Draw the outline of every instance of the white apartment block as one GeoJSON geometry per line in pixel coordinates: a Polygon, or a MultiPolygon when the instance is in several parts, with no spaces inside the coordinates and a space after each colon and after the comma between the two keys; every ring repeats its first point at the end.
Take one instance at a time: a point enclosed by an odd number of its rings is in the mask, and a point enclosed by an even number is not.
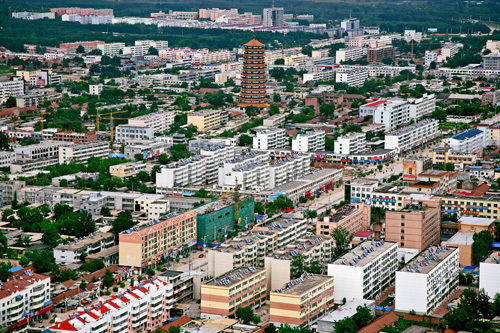
{"type": "Polygon", "coordinates": [[[270,127],[276,127],[281,125],[285,125],[286,119],[286,115],[284,114],[279,113],[269,117],[263,120],[263,126],[270,127]]]}
{"type": "Polygon", "coordinates": [[[422,33],[420,32],[416,32],[416,30],[405,30],[404,32],[404,36],[403,36],[406,42],[409,43],[412,41],[414,41],[418,43],[420,43],[422,39],[422,33]]]}
{"type": "Polygon", "coordinates": [[[253,231],[268,231],[274,233],[276,236],[278,249],[282,248],[291,243],[296,242],[300,238],[305,236],[307,231],[307,219],[303,218],[282,217],[278,216],[279,217],[271,218],[267,219],[264,223],[259,223],[253,227],[253,231]]]}
{"type": "Polygon", "coordinates": [[[199,155],[197,155],[187,159],[181,160],[176,163],[172,163],[162,167],[161,172],[157,173],[156,179],[157,193],[162,193],[166,190],[175,186],[197,185],[201,185],[205,184],[206,162],[205,158],[199,155]]]}
{"type": "Polygon", "coordinates": [[[405,124],[410,122],[410,114],[409,105],[406,101],[400,100],[386,100],[376,106],[373,116],[374,116],[373,121],[374,124],[385,124],[385,130],[389,131],[396,128],[399,125],[405,124]]]}
{"type": "Polygon", "coordinates": [[[413,99],[408,99],[409,104],[410,118],[417,120],[424,116],[429,115],[436,109],[436,96],[433,94],[424,94],[421,98],[413,99]]]}
{"type": "Polygon", "coordinates": [[[16,153],[14,152],[4,151],[0,151],[0,168],[9,167],[16,162],[16,153]]]}
{"type": "Polygon", "coordinates": [[[142,40],[136,40],[134,46],[126,47],[123,48],[123,54],[129,54],[135,57],[141,57],[147,55],[150,47],[152,47],[159,51],[168,49],[168,41],[164,41],[142,40]]]}
{"type": "Polygon", "coordinates": [[[106,158],[109,156],[110,151],[108,142],[91,142],[93,143],[77,144],[69,146],[59,146],[59,164],[68,164],[75,161],[86,164],[91,157],[106,158]]]}
{"type": "Polygon", "coordinates": [[[69,146],[73,144],[71,143],[60,141],[56,141],[48,140],[41,143],[27,146],[23,146],[14,148],[14,152],[16,153],[16,161],[29,161],[43,159],[47,159],[54,158],[59,156],[59,147],[64,146],[69,146]]]}
{"type": "Polygon", "coordinates": [[[485,137],[486,133],[476,128],[471,128],[473,129],[466,130],[454,135],[450,138],[444,139],[448,144],[450,149],[458,152],[467,153],[481,153],[484,147],[485,137]]]}
{"type": "Polygon", "coordinates": [[[366,200],[371,203],[372,194],[378,187],[380,183],[378,179],[362,178],[358,179],[350,179],[350,191],[351,195],[350,199],[352,204],[359,202],[366,202],[366,200]]]}
{"type": "Polygon", "coordinates": [[[0,307],[2,311],[0,318],[0,324],[6,328],[13,326],[12,331],[18,325],[26,324],[27,320],[27,314],[31,314],[32,320],[38,320],[44,313],[49,312],[52,308],[50,289],[50,278],[41,274],[33,273],[29,270],[25,270],[16,273],[6,281],[0,283],[0,307]]]}
{"type": "Polygon", "coordinates": [[[0,103],[5,103],[9,97],[13,96],[13,97],[17,96],[24,95],[24,82],[22,77],[13,77],[11,80],[7,77],[0,77],[0,103]]]}
{"type": "Polygon", "coordinates": [[[207,273],[211,276],[220,276],[232,270],[245,266],[251,266],[264,267],[264,257],[270,253],[274,252],[277,248],[277,241],[276,236],[273,232],[263,231],[258,232],[248,231],[240,234],[232,239],[225,242],[220,246],[214,249],[210,249],[207,255],[208,263],[208,269],[207,273]]]}
{"type": "Polygon", "coordinates": [[[441,49],[441,57],[444,62],[447,58],[452,58],[460,51],[458,50],[464,46],[462,44],[454,43],[445,43],[443,47],[441,49]]]}
{"type": "Polygon", "coordinates": [[[494,298],[495,294],[500,293],[500,279],[498,278],[500,275],[500,256],[497,251],[493,251],[487,258],[480,262],[479,267],[479,288],[484,290],[491,300],[494,298]]]}
{"type": "Polygon", "coordinates": [[[85,237],[78,239],[65,245],[61,244],[53,250],[56,264],[61,265],[68,265],[81,262],[81,256],[83,253],[90,254],[99,252],[115,245],[115,237],[113,233],[109,232],[104,233],[98,232],[85,237]]]}
{"type": "Polygon", "coordinates": [[[426,119],[417,123],[416,123],[385,134],[385,139],[384,148],[393,150],[399,154],[403,153],[432,140],[440,136],[439,121],[434,119],[426,119]]]}
{"type": "Polygon", "coordinates": [[[363,49],[359,47],[355,47],[351,48],[342,48],[336,51],[336,55],[335,60],[336,64],[341,64],[339,63],[347,61],[352,60],[356,60],[361,58],[364,56],[363,51],[363,49]]]}
{"type": "Polygon", "coordinates": [[[321,130],[310,131],[305,133],[301,133],[296,136],[292,141],[292,151],[302,152],[306,152],[311,151],[311,152],[324,151],[325,149],[325,132],[321,130]]]}
{"type": "Polygon", "coordinates": [[[269,190],[283,185],[287,183],[298,179],[310,174],[310,156],[307,154],[295,154],[289,157],[274,162],[269,165],[269,190]]]}
{"type": "Polygon", "coordinates": [[[224,162],[233,159],[235,156],[235,146],[224,146],[220,145],[218,146],[213,146],[206,149],[201,149],[199,154],[205,157],[206,164],[205,179],[205,184],[214,184],[218,183],[219,175],[219,170],[224,166],[224,162]]]}
{"type": "Polygon", "coordinates": [[[315,71],[308,73],[303,74],[303,80],[304,82],[315,81],[330,81],[334,79],[335,79],[336,72],[332,70],[321,70],[319,71],[315,71]]]}
{"type": "Polygon", "coordinates": [[[334,276],[335,299],[335,303],[341,303],[345,297],[347,302],[356,299],[369,299],[379,295],[394,283],[396,270],[398,265],[397,253],[398,245],[396,242],[386,242],[382,241],[364,241],[332,263],[328,265],[328,276],[334,276]]]}
{"type": "Polygon", "coordinates": [[[425,66],[431,66],[429,65],[433,62],[437,62],[438,56],[439,55],[435,52],[431,51],[426,50],[428,51],[425,51],[425,66]]]}
{"type": "Polygon", "coordinates": [[[292,279],[293,266],[292,264],[294,257],[300,254],[304,260],[304,266],[307,267],[313,262],[318,262],[321,267],[323,272],[326,272],[326,262],[331,262],[334,239],[330,237],[321,237],[306,234],[305,236],[299,237],[295,240],[280,248],[276,251],[266,256],[264,260],[267,273],[268,290],[280,288],[292,279]]]}
{"type": "Polygon", "coordinates": [[[97,49],[98,49],[102,51],[102,55],[110,56],[114,56],[119,55],[121,50],[123,53],[124,46],[125,48],[125,43],[115,42],[117,43],[111,43],[101,44],[97,45],[97,49]]]}
{"type": "Polygon", "coordinates": [[[59,162],[58,158],[50,158],[48,159],[43,159],[28,161],[11,162],[10,167],[10,171],[12,174],[19,173],[23,173],[35,170],[41,170],[49,166],[57,165],[59,162]]]}
{"type": "Polygon", "coordinates": [[[116,126],[115,135],[115,139],[117,142],[124,143],[130,140],[150,140],[154,138],[153,128],[146,126],[122,125],[116,126]]]}
{"type": "Polygon", "coordinates": [[[89,85],[89,94],[92,95],[101,95],[104,86],[102,85],[104,84],[96,84],[92,85],[89,85]]]}
{"type": "Polygon", "coordinates": [[[128,125],[148,127],[152,129],[154,134],[158,133],[162,133],[168,130],[170,126],[174,123],[175,113],[170,111],[159,111],[157,112],[133,118],[128,120],[128,125]]]}
{"type": "Polygon", "coordinates": [[[279,128],[270,128],[266,130],[258,131],[253,139],[253,149],[261,149],[265,150],[270,149],[281,149],[285,148],[286,143],[285,136],[285,129],[279,128]]]}
{"type": "Polygon", "coordinates": [[[407,312],[414,311],[418,314],[430,314],[457,289],[458,285],[459,265],[459,248],[444,246],[431,246],[422,252],[405,265],[405,267],[396,272],[395,305],[395,311],[407,312]]]}
{"type": "Polygon", "coordinates": [[[336,82],[348,84],[346,85],[351,86],[359,86],[363,85],[368,78],[369,76],[368,71],[367,71],[363,69],[347,69],[349,70],[336,71],[336,82]]]}
{"type": "Polygon", "coordinates": [[[349,155],[350,154],[360,154],[365,152],[366,148],[366,133],[350,133],[341,136],[340,135],[334,143],[334,153],[337,154],[349,155]]]}
{"type": "Polygon", "coordinates": [[[96,304],[87,308],[78,310],[67,319],[57,322],[50,327],[50,332],[98,333],[104,333],[111,330],[114,332],[151,332],[170,318],[170,310],[175,302],[172,284],[164,282],[158,279],[144,278],[133,286],[106,300],[101,300],[96,304]]]}
{"type": "Polygon", "coordinates": [[[270,167],[269,164],[270,157],[269,152],[259,151],[252,151],[249,154],[226,161],[219,172],[219,185],[225,190],[233,189],[236,184],[236,179],[243,189],[248,188],[258,190],[269,188],[270,167]]]}

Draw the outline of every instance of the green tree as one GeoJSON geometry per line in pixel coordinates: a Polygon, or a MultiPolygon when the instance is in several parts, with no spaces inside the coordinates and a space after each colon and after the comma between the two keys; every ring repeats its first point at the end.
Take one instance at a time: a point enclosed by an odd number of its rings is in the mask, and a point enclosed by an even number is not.
{"type": "Polygon", "coordinates": [[[279,114],[280,113],[279,108],[277,105],[273,104],[269,106],[269,112],[271,116],[277,114],[279,114]]]}
{"type": "Polygon", "coordinates": [[[241,134],[238,140],[240,146],[251,146],[253,143],[253,138],[248,135],[245,134],[241,134]]]}
{"type": "Polygon", "coordinates": [[[155,271],[153,269],[149,268],[145,271],[145,274],[148,276],[153,276],[155,275],[155,271]]]}
{"type": "Polygon", "coordinates": [[[105,206],[104,206],[101,208],[100,215],[104,215],[103,216],[107,217],[111,216],[111,212],[109,208],[105,206]]]}
{"type": "Polygon", "coordinates": [[[109,288],[113,285],[115,280],[114,279],[113,275],[109,269],[108,269],[102,279],[102,281],[103,285],[107,288],[109,288]]]}
{"type": "Polygon", "coordinates": [[[16,107],[17,106],[17,102],[15,97],[11,96],[9,96],[5,103],[5,106],[8,108],[16,107]]]}
{"type": "Polygon", "coordinates": [[[85,280],[82,280],[82,281],[79,286],[79,288],[83,291],[85,291],[87,287],[87,284],[85,280]]]}
{"type": "Polygon", "coordinates": [[[253,309],[249,306],[242,308],[238,308],[235,313],[236,318],[240,319],[242,320],[244,324],[251,324],[249,323],[253,321],[254,314],[253,309]]]}
{"type": "Polygon", "coordinates": [[[58,230],[53,224],[46,226],[43,231],[43,234],[41,240],[43,244],[47,245],[51,248],[55,248],[58,245],[61,238],[60,234],[58,230]]]}
{"type": "Polygon", "coordinates": [[[201,189],[197,191],[194,195],[194,197],[205,198],[210,198],[213,196],[211,195],[203,188],[201,188],[201,189]]]}
{"type": "Polygon", "coordinates": [[[318,261],[312,261],[309,266],[305,268],[305,271],[309,272],[307,273],[318,274],[322,274],[323,268],[320,262],[318,261]]]}
{"type": "Polygon", "coordinates": [[[285,64],[285,60],[282,58],[278,58],[280,59],[276,59],[274,63],[276,65],[283,65],[285,64]]]}
{"type": "Polygon", "coordinates": [[[175,144],[170,147],[171,159],[174,161],[178,161],[182,159],[185,159],[191,156],[191,154],[188,150],[186,145],[182,144],[175,144]]]}
{"type": "Polygon", "coordinates": [[[156,181],[157,173],[161,173],[161,167],[157,165],[156,165],[154,166],[153,166],[150,177],[151,177],[152,182],[156,183],[156,181]]]}
{"type": "Polygon", "coordinates": [[[260,111],[257,107],[253,106],[247,106],[245,109],[245,114],[246,112],[247,116],[252,117],[257,116],[260,112],[260,111]]]}
{"type": "Polygon", "coordinates": [[[359,329],[360,328],[366,326],[373,318],[373,317],[369,308],[365,305],[363,306],[358,306],[356,309],[356,313],[353,317],[353,319],[359,329]]]}
{"type": "Polygon", "coordinates": [[[85,53],[85,48],[81,45],[79,45],[76,50],[77,55],[78,54],[82,54],[85,53]]]}
{"type": "Polygon", "coordinates": [[[490,252],[490,246],[494,239],[490,232],[487,229],[475,234],[473,236],[472,252],[473,262],[476,263],[480,260],[486,255],[490,252]]]}
{"type": "Polygon", "coordinates": [[[111,231],[115,234],[118,234],[123,231],[129,229],[135,225],[134,221],[133,221],[131,212],[129,211],[124,211],[119,213],[117,217],[112,223],[112,227],[111,231]]]}
{"type": "Polygon", "coordinates": [[[500,316],[500,293],[496,293],[493,298],[493,300],[492,304],[491,309],[493,313],[493,316],[500,316]]]}
{"type": "Polygon", "coordinates": [[[98,260],[94,260],[86,262],[80,266],[80,270],[92,273],[97,271],[105,267],[105,265],[102,261],[98,260]]]}
{"type": "MultiPolygon", "coordinates": [[[[14,210],[9,208],[7,208],[7,210],[6,208],[2,214],[2,221],[8,221],[8,218],[14,214],[14,210]]],[[[0,232],[1,234],[1,230],[0,232]]]]}
{"type": "Polygon", "coordinates": [[[337,227],[339,228],[334,229],[332,233],[332,237],[334,238],[336,246],[335,245],[334,254],[335,257],[339,257],[341,255],[349,249],[349,245],[353,238],[353,234],[349,232],[349,231],[342,227],[337,227]]]}
{"type": "Polygon", "coordinates": [[[170,161],[167,155],[167,154],[164,153],[162,154],[158,157],[158,162],[163,165],[165,165],[169,163],[170,163],[170,161]]]}
{"type": "Polygon", "coordinates": [[[280,94],[275,93],[273,96],[273,102],[278,103],[280,103],[282,101],[281,96],[280,94]]]}
{"type": "Polygon", "coordinates": [[[11,150],[9,143],[9,139],[7,135],[3,132],[0,132],[0,150],[4,150],[9,151],[11,150]]]}
{"type": "Polygon", "coordinates": [[[170,328],[169,326],[169,330],[168,333],[180,333],[181,331],[179,326],[171,326],[170,328]]]}
{"type": "Polygon", "coordinates": [[[271,323],[272,324],[267,325],[264,329],[264,333],[276,333],[277,329],[275,325],[271,323]]]}
{"type": "Polygon", "coordinates": [[[138,153],[134,155],[134,159],[137,161],[142,161],[144,159],[144,155],[142,153],[138,153]]]}
{"type": "Polygon", "coordinates": [[[304,263],[304,259],[302,255],[298,254],[299,255],[294,256],[292,260],[291,267],[291,278],[294,279],[298,278],[303,275],[303,274],[305,270],[304,263]]]}
{"type": "Polygon", "coordinates": [[[12,276],[12,272],[8,271],[13,267],[12,264],[9,262],[0,262],[0,281],[5,282],[12,276]]]}
{"type": "Polygon", "coordinates": [[[334,326],[336,332],[349,333],[355,333],[358,329],[356,322],[350,317],[348,317],[343,319],[336,321],[334,326]]]}
{"type": "Polygon", "coordinates": [[[325,117],[328,118],[332,118],[335,116],[335,112],[336,108],[334,104],[324,104],[320,106],[320,114],[325,117]]]}

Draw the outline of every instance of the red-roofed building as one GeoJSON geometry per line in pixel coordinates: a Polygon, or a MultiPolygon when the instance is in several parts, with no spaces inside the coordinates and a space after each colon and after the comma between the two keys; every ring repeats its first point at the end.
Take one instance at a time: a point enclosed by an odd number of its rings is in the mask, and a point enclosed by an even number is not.
{"type": "Polygon", "coordinates": [[[22,269],[15,272],[14,275],[0,286],[0,308],[8,314],[7,316],[0,316],[0,325],[6,325],[9,331],[23,327],[29,321],[44,318],[49,314],[52,309],[52,303],[50,299],[50,277],[43,275],[31,272],[31,270],[22,269]],[[24,300],[30,300],[28,303],[24,300]]]}
{"type": "Polygon", "coordinates": [[[66,319],[55,323],[50,329],[51,331],[62,332],[95,333],[106,333],[111,326],[114,332],[152,332],[170,318],[170,310],[174,304],[173,289],[172,285],[156,279],[143,279],[138,285],[111,297],[92,306],[79,311],[71,315],[66,319]]]}

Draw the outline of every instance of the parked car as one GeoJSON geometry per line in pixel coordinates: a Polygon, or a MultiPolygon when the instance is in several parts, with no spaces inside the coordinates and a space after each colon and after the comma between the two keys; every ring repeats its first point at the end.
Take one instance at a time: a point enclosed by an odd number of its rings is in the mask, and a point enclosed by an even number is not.
{"type": "Polygon", "coordinates": [[[199,258],[203,258],[204,256],[204,254],[200,254],[199,257],[199,258]]]}

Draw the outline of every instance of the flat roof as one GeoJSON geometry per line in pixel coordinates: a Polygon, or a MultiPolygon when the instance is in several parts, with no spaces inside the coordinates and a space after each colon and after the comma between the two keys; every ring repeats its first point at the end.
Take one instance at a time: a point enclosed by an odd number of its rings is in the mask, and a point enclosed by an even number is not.
{"type": "MultiPolygon", "coordinates": [[[[203,215],[214,212],[218,211],[231,206],[235,203],[234,197],[231,193],[229,195],[223,198],[206,204],[202,206],[195,209],[196,214],[199,215],[203,215]]],[[[239,202],[241,202],[245,200],[250,199],[252,196],[244,194],[239,194],[239,202]]],[[[202,199],[201,197],[200,200],[202,199]]]]}
{"type": "Polygon", "coordinates": [[[398,271],[405,271],[415,273],[420,273],[425,274],[429,272],[442,262],[446,258],[454,252],[459,249],[455,247],[443,246],[431,246],[421,252],[415,257],[413,258],[402,268],[398,271]]]}
{"type": "Polygon", "coordinates": [[[114,238],[114,234],[110,232],[106,232],[102,233],[101,232],[97,232],[88,236],[76,240],[65,245],[56,247],[55,249],[58,250],[66,250],[71,251],[76,250],[87,247],[98,242],[111,238],[114,238]]]}
{"type": "Polygon", "coordinates": [[[280,217],[280,218],[275,219],[268,222],[265,222],[261,224],[257,224],[253,227],[266,228],[267,228],[272,231],[279,231],[285,229],[294,225],[300,222],[302,222],[306,220],[305,218],[287,217],[289,218],[284,217],[280,217]]]}
{"type": "Polygon", "coordinates": [[[230,286],[259,274],[266,270],[263,268],[256,268],[252,267],[242,267],[228,272],[206,283],[206,285],[219,286],[230,286]]]}
{"type": "Polygon", "coordinates": [[[317,322],[322,321],[333,323],[345,318],[354,316],[357,312],[357,306],[368,306],[376,302],[374,300],[360,299],[354,299],[349,302],[333,311],[330,312],[319,318],[317,322]]]}
{"type": "Polygon", "coordinates": [[[306,273],[303,277],[296,279],[292,280],[284,285],[283,288],[278,289],[273,292],[291,295],[301,295],[317,287],[321,284],[329,280],[333,280],[334,278],[333,276],[321,275],[317,275],[306,273]]]}
{"type": "Polygon", "coordinates": [[[355,205],[352,205],[348,204],[343,206],[336,210],[336,212],[324,217],[328,217],[330,221],[328,222],[338,222],[343,219],[350,215],[356,211],[358,210],[355,205]]]}
{"type": "Polygon", "coordinates": [[[457,221],[460,223],[471,225],[486,226],[488,226],[495,222],[495,219],[490,218],[470,217],[462,217],[457,221]]]}
{"type": "Polygon", "coordinates": [[[223,252],[227,253],[234,252],[238,252],[244,249],[248,246],[253,244],[261,240],[271,237],[275,238],[276,237],[275,233],[268,231],[246,231],[248,232],[241,233],[236,237],[231,240],[226,241],[220,246],[212,250],[219,252],[223,252]]]}
{"type": "Polygon", "coordinates": [[[494,251],[490,253],[482,262],[487,263],[496,264],[500,264],[500,252],[496,251],[494,251]]]}
{"type": "Polygon", "coordinates": [[[473,128],[459,133],[451,137],[451,139],[459,140],[460,141],[468,139],[476,136],[480,134],[484,134],[485,133],[480,130],[478,130],[477,128],[473,128]]]}
{"type": "Polygon", "coordinates": [[[442,242],[444,243],[452,245],[472,245],[473,243],[473,235],[476,233],[473,231],[466,231],[460,230],[462,231],[459,231],[446,241],[442,242]]]}
{"type": "Polygon", "coordinates": [[[316,247],[325,242],[332,239],[329,237],[324,237],[313,235],[307,235],[298,239],[294,242],[288,244],[284,247],[275,251],[273,254],[267,257],[272,257],[275,259],[287,260],[291,260],[297,255],[306,253],[312,250],[316,247]]]}
{"type": "Polygon", "coordinates": [[[438,177],[442,177],[450,173],[450,171],[438,170],[433,169],[429,169],[417,175],[420,176],[438,177]]]}
{"type": "Polygon", "coordinates": [[[88,256],[85,258],[94,259],[102,259],[118,253],[119,253],[119,245],[116,245],[105,249],[104,250],[88,256]]]}
{"type": "Polygon", "coordinates": [[[369,186],[378,184],[381,182],[377,179],[373,178],[360,178],[358,179],[351,179],[350,182],[351,186],[355,185],[356,186],[369,186]]]}
{"type": "Polygon", "coordinates": [[[371,241],[367,240],[357,245],[355,248],[354,248],[349,251],[333,262],[333,264],[340,265],[364,266],[370,263],[371,261],[396,244],[396,242],[390,242],[382,240],[380,241],[371,241]]]}

